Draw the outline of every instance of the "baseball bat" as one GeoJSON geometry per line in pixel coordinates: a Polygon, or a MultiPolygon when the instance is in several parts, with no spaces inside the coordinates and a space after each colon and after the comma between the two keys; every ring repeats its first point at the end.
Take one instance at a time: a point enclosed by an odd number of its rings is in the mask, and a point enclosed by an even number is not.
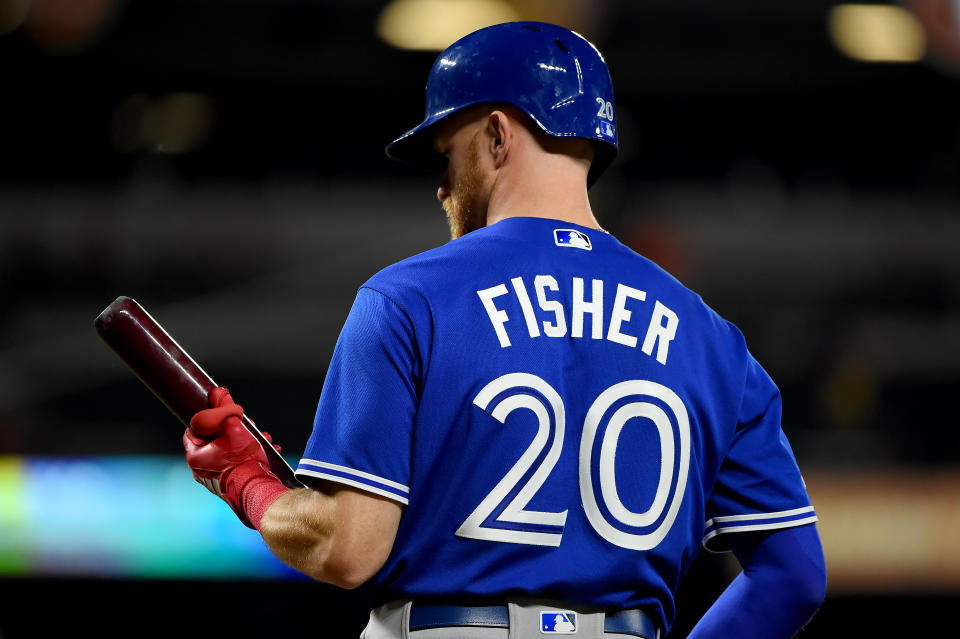
{"type": "MultiPolygon", "coordinates": [[[[119,296],[94,320],[95,328],[100,337],[130,369],[171,411],[187,427],[194,413],[209,407],[208,394],[217,385],[186,351],[182,348],[144,308],[129,296],[119,296]]],[[[244,426],[258,441],[266,453],[272,471],[289,488],[302,487],[292,468],[264,437],[255,424],[244,414],[241,419],[244,426]]]]}

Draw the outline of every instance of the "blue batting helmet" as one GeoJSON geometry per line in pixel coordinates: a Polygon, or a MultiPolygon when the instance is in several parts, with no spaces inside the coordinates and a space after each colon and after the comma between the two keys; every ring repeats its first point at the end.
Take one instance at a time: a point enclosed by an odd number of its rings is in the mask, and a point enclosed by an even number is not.
{"type": "Polygon", "coordinates": [[[388,145],[385,150],[389,157],[417,166],[428,168],[443,167],[443,158],[432,149],[433,127],[443,119],[467,107],[490,103],[507,103],[521,109],[546,133],[552,136],[584,138],[595,142],[596,153],[588,177],[588,184],[592,184],[614,159],[618,145],[616,117],[611,77],[603,57],[591,43],[577,33],[552,24],[536,22],[512,22],[487,27],[471,33],[452,44],[438,56],[429,74],[426,89],[426,112],[424,121],[388,145]]]}

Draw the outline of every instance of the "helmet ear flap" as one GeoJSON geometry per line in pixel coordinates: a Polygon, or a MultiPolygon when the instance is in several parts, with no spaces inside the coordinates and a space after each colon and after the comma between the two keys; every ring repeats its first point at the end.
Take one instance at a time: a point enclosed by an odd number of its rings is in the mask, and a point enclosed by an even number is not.
{"type": "Polygon", "coordinates": [[[505,103],[519,108],[542,132],[555,137],[577,137],[593,141],[596,151],[587,182],[591,185],[616,157],[618,142],[612,83],[607,65],[596,47],[577,33],[553,24],[537,22],[512,22],[480,29],[455,42],[438,56],[431,70],[426,87],[426,111],[424,121],[389,144],[385,150],[389,157],[424,168],[437,169],[445,164],[432,147],[433,125],[467,107],[491,103],[505,103]]]}

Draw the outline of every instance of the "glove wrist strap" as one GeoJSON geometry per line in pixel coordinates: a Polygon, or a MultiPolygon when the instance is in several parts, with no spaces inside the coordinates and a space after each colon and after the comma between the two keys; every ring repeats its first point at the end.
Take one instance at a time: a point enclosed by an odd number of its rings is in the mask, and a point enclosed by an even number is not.
{"type": "Polygon", "coordinates": [[[273,477],[264,477],[250,482],[243,494],[243,506],[245,514],[255,529],[259,531],[262,519],[267,509],[282,495],[290,489],[273,477]]]}
{"type": "Polygon", "coordinates": [[[235,502],[240,508],[243,513],[237,513],[246,525],[259,531],[261,521],[267,509],[283,494],[289,490],[275,475],[264,469],[260,463],[245,463],[235,468],[231,473],[228,490],[239,498],[235,499],[228,498],[228,502],[235,502]]]}

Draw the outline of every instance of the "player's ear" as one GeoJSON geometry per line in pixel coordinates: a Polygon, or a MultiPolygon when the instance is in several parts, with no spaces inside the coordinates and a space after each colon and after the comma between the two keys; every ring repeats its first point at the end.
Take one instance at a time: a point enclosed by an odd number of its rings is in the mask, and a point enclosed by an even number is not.
{"type": "Polygon", "coordinates": [[[499,110],[494,110],[490,114],[487,120],[487,129],[486,131],[489,142],[489,151],[496,167],[498,168],[502,166],[506,158],[513,141],[514,133],[514,124],[504,112],[499,110]]]}

